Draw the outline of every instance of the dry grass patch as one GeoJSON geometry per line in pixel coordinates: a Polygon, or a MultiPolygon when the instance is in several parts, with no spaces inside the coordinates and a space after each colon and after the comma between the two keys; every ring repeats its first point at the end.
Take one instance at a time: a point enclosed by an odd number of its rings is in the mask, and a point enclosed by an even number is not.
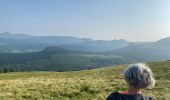
{"type": "MultiPolygon", "coordinates": [[[[47,99],[76,100],[105,100],[106,97],[112,92],[117,91],[115,90],[125,91],[127,88],[126,83],[123,78],[122,75],[123,69],[124,71],[125,66],[121,66],[117,67],[110,67],[92,70],[83,71],[63,72],[22,72],[12,73],[0,74],[0,99],[11,99],[22,100],[26,99],[30,100],[30,99],[34,100],[38,99],[39,100],[47,99]]],[[[168,76],[166,75],[169,75],[169,68],[170,62],[158,62],[156,63],[149,63],[149,64],[153,70],[157,78],[157,83],[155,88],[151,90],[143,90],[144,94],[148,95],[153,96],[158,100],[169,100],[170,98],[170,80],[168,76]]]]}

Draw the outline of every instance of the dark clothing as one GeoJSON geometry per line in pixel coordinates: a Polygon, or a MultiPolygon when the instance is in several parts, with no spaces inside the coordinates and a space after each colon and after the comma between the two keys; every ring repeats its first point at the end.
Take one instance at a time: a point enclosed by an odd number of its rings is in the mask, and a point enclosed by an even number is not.
{"type": "Polygon", "coordinates": [[[141,94],[127,95],[129,94],[123,94],[116,92],[111,94],[107,97],[107,99],[105,100],[155,100],[151,97],[147,97],[141,94]]]}

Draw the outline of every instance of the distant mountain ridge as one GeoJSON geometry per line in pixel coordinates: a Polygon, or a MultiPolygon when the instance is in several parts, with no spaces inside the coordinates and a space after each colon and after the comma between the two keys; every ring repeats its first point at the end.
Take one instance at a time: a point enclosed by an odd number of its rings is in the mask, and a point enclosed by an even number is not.
{"type": "Polygon", "coordinates": [[[118,49],[125,47],[129,45],[129,42],[125,40],[121,39],[122,40],[115,40],[107,41],[101,40],[85,41],[82,43],[77,44],[65,45],[61,45],[60,47],[72,50],[84,51],[95,52],[103,52],[110,51],[118,49]]]}
{"type": "Polygon", "coordinates": [[[117,55],[123,56],[126,57],[138,59],[138,61],[157,61],[170,59],[170,37],[166,37],[168,38],[164,38],[159,40],[155,42],[150,42],[142,44],[138,43],[132,43],[126,47],[115,50],[111,53],[113,53],[117,55]]]}
{"type": "MultiPolygon", "coordinates": [[[[130,44],[129,43],[129,42],[125,40],[113,40],[109,41],[99,40],[94,40],[87,38],[79,38],[68,36],[34,36],[23,34],[13,34],[6,32],[4,33],[0,33],[0,48],[7,48],[6,52],[10,52],[11,50],[26,51],[37,50],[42,50],[47,47],[60,47],[71,50],[79,51],[96,52],[104,52],[113,50],[123,48],[121,47],[125,47],[130,44]],[[2,45],[3,43],[3,47],[2,45]]],[[[5,51],[0,51],[3,52],[5,51]]]]}

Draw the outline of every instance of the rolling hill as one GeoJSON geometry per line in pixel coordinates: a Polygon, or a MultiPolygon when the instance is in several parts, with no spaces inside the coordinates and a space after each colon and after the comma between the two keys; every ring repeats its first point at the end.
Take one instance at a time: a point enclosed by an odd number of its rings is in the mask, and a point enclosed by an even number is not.
{"type": "MultiPolygon", "coordinates": [[[[125,69],[127,65],[121,65],[119,66],[109,67],[98,69],[82,71],[60,72],[23,72],[1,73],[0,76],[0,92],[1,90],[0,98],[5,100],[10,99],[23,100],[38,99],[47,99],[68,100],[105,100],[106,97],[111,93],[118,90],[120,91],[124,91],[127,89],[127,85],[123,78],[122,73],[124,69],[125,69]]],[[[147,90],[142,90],[145,95],[153,96],[156,100],[169,100],[170,98],[170,77],[169,79],[170,73],[170,61],[166,61],[162,62],[152,62],[147,64],[150,66],[154,73],[156,80],[156,84],[155,88],[147,90]]]]}
{"type": "Polygon", "coordinates": [[[159,40],[155,42],[145,43],[132,43],[126,47],[116,50],[115,49],[112,53],[117,55],[126,57],[135,59],[139,61],[155,61],[166,60],[170,59],[170,51],[169,53],[170,47],[170,38],[168,38],[170,37],[159,40]]]}

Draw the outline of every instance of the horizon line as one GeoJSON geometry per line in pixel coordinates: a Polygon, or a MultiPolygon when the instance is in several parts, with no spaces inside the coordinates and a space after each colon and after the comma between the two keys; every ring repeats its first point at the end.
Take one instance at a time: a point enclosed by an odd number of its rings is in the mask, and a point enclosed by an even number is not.
{"type": "Polygon", "coordinates": [[[107,39],[98,39],[87,37],[80,37],[68,35],[34,35],[25,33],[21,33],[17,32],[19,33],[7,32],[0,32],[0,34],[5,34],[3,33],[7,34],[16,35],[22,35],[33,36],[37,37],[35,36],[39,37],[37,36],[41,37],[46,36],[53,37],[51,36],[65,37],[69,37],[83,39],[87,39],[97,41],[107,41],[120,40],[124,40],[128,42],[132,42],[139,43],[137,42],[141,43],[140,42],[146,43],[144,42],[155,42],[165,38],[170,38],[170,37],[165,37],[152,41],[131,41],[127,39],[123,38],[116,38],[105,40],[107,39]]]}

